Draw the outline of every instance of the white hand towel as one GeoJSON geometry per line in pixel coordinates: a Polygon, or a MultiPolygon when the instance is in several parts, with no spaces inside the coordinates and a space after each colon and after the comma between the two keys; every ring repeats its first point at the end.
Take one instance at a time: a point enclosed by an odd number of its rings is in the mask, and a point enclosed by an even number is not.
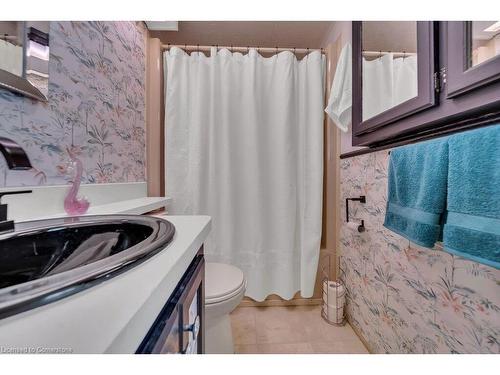
{"type": "Polygon", "coordinates": [[[339,57],[331,89],[328,103],[325,111],[338,128],[347,133],[351,118],[352,96],[352,51],[351,46],[348,42],[343,48],[339,57]]]}

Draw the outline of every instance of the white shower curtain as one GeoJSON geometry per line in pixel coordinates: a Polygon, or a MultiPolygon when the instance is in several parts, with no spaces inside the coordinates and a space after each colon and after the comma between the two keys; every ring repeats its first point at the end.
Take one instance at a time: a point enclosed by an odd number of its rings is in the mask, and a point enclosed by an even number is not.
{"type": "Polygon", "coordinates": [[[388,53],[379,58],[372,60],[367,60],[363,58],[363,119],[368,119],[407,100],[417,96],[418,92],[417,63],[417,56],[415,55],[403,58],[394,58],[394,54],[388,53]]]}
{"type": "Polygon", "coordinates": [[[166,85],[166,192],[173,200],[169,213],[174,214],[206,214],[212,217],[212,231],[205,248],[208,260],[232,264],[242,269],[247,279],[247,295],[260,302],[271,294],[277,294],[289,300],[299,289],[304,297],[312,297],[319,256],[322,213],[324,57],[318,52],[312,52],[299,62],[292,53],[283,52],[266,59],[252,49],[245,55],[224,50],[212,49],[210,57],[197,53],[187,54],[176,47],[164,54],[166,85]]]}

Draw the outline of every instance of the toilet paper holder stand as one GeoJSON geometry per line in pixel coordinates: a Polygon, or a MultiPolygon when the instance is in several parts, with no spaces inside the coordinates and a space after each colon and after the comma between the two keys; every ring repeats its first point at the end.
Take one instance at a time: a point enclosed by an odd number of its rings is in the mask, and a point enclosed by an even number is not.
{"type": "Polygon", "coordinates": [[[337,263],[336,258],[334,254],[328,254],[321,258],[320,264],[322,279],[322,303],[321,316],[329,324],[337,326],[344,326],[346,323],[346,304],[349,293],[345,284],[346,276],[343,269],[340,255],[337,263]]]}
{"type": "MultiPolygon", "coordinates": [[[[346,205],[345,203],[346,209],[346,221],[348,224],[349,220],[349,201],[357,201],[364,204],[365,202],[366,204],[366,196],[362,195],[358,197],[348,198],[346,198],[346,205]]],[[[357,229],[360,233],[365,231],[364,220],[361,220],[361,224],[359,225],[357,229]]]]}

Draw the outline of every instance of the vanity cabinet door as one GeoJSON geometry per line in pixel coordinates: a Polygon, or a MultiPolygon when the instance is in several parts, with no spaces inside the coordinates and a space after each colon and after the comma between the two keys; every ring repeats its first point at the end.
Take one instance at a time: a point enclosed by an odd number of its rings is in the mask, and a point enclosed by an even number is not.
{"type": "Polygon", "coordinates": [[[205,350],[203,326],[204,328],[204,321],[204,268],[205,264],[203,255],[199,253],[193,262],[196,266],[191,272],[189,284],[186,287],[179,301],[182,318],[182,324],[180,328],[182,330],[181,343],[181,352],[185,354],[203,354],[205,350]]]}
{"type": "Polygon", "coordinates": [[[352,121],[353,135],[357,136],[370,133],[382,127],[390,127],[394,122],[436,105],[434,30],[435,26],[433,22],[415,21],[405,21],[401,22],[389,21],[362,21],[364,22],[353,22],[353,94],[352,121]]]}
{"type": "Polygon", "coordinates": [[[205,349],[204,338],[204,274],[205,264],[202,246],[198,252],[172,294],[149,330],[136,352],[140,354],[203,354],[205,349]]]}
{"type": "Polygon", "coordinates": [[[500,80],[500,21],[456,21],[454,22],[446,22],[447,54],[446,85],[446,94],[447,98],[452,98],[485,86],[493,82],[500,80]]]}

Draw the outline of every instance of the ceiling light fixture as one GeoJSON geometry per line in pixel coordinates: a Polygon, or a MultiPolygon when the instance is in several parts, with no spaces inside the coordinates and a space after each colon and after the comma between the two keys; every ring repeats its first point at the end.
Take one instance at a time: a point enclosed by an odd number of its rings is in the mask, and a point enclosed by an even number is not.
{"type": "Polygon", "coordinates": [[[484,29],[484,32],[496,32],[500,31],[500,21],[498,21],[487,27],[489,28],[484,29]]]}
{"type": "Polygon", "coordinates": [[[178,31],[178,21],[145,21],[146,25],[149,30],[160,31],[178,31]]]}

